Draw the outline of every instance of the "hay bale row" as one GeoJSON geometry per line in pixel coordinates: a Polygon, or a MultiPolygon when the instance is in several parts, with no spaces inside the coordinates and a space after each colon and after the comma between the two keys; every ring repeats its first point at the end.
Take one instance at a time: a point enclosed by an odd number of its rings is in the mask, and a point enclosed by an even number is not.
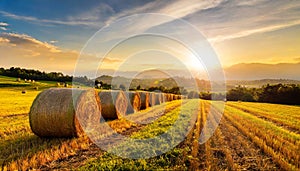
{"type": "Polygon", "coordinates": [[[108,91],[101,91],[99,94],[100,99],[101,103],[101,114],[102,116],[105,120],[110,119],[110,120],[117,119],[121,118],[126,115],[127,110],[128,106],[128,101],[124,92],[122,91],[110,90],[106,90],[108,91]]]}
{"type": "Polygon", "coordinates": [[[29,115],[30,127],[35,134],[41,137],[78,137],[84,134],[83,130],[93,127],[100,123],[101,116],[105,119],[118,119],[123,117],[128,114],[136,112],[140,110],[169,101],[181,99],[182,96],[164,93],[144,92],[128,92],[109,90],[96,93],[95,90],[74,89],[60,88],[51,88],[40,93],[33,102],[29,115]]]}
{"type": "Polygon", "coordinates": [[[131,91],[127,91],[126,94],[126,96],[128,100],[128,104],[126,114],[131,114],[136,112],[140,110],[141,106],[141,102],[140,93],[131,91]]]}
{"type": "Polygon", "coordinates": [[[155,99],[155,93],[151,92],[149,94],[149,106],[152,107],[156,104],[155,99]]]}
{"type": "Polygon", "coordinates": [[[32,105],[29,114],[29,118],[30,126],[34,134],[40,137],[78,137],[84,135],[83,129],[92,127],[100,122],[100,113],[101,109],[100,100],[98,96],[94,90],[67,89],[63,88],[52,88],[42,92],[37,96],[32,105]]]}
{"type": "Polygon", "coordinates": [[[150,103],[149,98],[149,92],[139,91],[141,92],[137,92],[140,94],[141,105],[140,109],[143,110],[149,108],[150,104],[149,101],[150,103]]]}
{"type": "Polygon", "coordinates": [[[154,93],[155,97],[155,105],[160,105],[162,102],[162,98],[161,93],[154,93]]]}

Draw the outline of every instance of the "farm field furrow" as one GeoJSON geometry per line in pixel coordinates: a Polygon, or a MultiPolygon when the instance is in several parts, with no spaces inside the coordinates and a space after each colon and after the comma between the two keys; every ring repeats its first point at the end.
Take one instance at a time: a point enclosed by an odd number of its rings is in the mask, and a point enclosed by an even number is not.
{"type": "Polygon", "coordinates": [[[249,138],[267,154],[271,156],[276,163],[284,170],[294,170],[299,167],[299,135],[288,131],[281,128],[272,123],[256,117],[252,115],[228,106],[227,106],[225,110],[225,115],[224,113],[225,118],[229,120],[232,124],[246,136],[249,138]]]}
{"type": "Polygon", "coordinates": [[[272,113],[264,111],[258,108],[249,107],[242,105],[241,105],[238,103],[232,103],[230,101],[227,105],[243,111],[254,115],[258,117],[275,123],[275,124],[291,131],[299,134],[300,132],[300,123],[298,119],[294,116],[290,114],[287,113],[283,115],[283,114],[272,113]]]}
{"type": "Polygon", "coordinates": [[[234,104],[238,103],[239,106],[243,107],[252,108],[258,110],[274,115],[274,117],[279,116],[283,117],[284,118],[293,118],[298,120],[299,122],[300,116],[300,112],[299,108],[300,106],[292,105],[274,104],[268,103],[264,103],[246,102],[229,102],[229,104],[234,104]]]}
{"type": "Polygon", "coordinates": [[[264,154],[264,152],[249,139],[246,137],[237,129],[225,118],[223,118],[220,123],[219,127],[220,126],[216,132],[217,135],[220,130],[220,135],[221,137],[217,143],[221,143],[223,138],[224,143],[228,148],[224,147],[228,153],[232,159],[228,160],[232,169],[235,170],[278,170],[279,168],[274,162],[271,157],[271,156],[264,154]]]}

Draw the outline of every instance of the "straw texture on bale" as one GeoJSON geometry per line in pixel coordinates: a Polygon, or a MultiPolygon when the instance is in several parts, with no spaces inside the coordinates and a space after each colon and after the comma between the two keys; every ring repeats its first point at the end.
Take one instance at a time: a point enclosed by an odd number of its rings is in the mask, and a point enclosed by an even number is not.
{"type": "Polygon", "coordinates": [[[101,114],[104,119],[117,119],[121,118],[126,115],[126,111],[128,106],[128,101],[126,97],[124,92],[122,91],[110,90],[106,90],[108,91],[101,91],[99,94],[100,99],[101,103],[101,114]]]}
{"type": "Polygon", "coordinates": [[[31,107],[29,115],[30,126],[32,130],[37,136],[42,137],[78,137],[84,135],[83,131],[93,127],[100,123],[100,119],[101,111],[100,100],[95,91],[93,90],[72,89],[60,88],[53,88],[44,91],[39,94],[34,101],[31,107]]]}
{"type": "Polygon", "coordinates": [[[162,98],[161,93],[155,93],[155,105],[160,105],[162,102],[162,98]]]}
{"type": "Polygon", "coordinates": [[[169,94],[167,93],[164,94],[165,98],[165,102],[169,102],[169,94]]]}
{"type": "Polygon", "coordinates": [[[173,95],[175,96],[175,100],[180,100],[181,99],[181,95],[173,95]]]}
{"type": "Polygon", "coordinates": [[[173,96],[175,95],[171,94],[168,94],[168,101],[173,101],[173,96]]]}
{"type": "Polygon", "coordinates": [[[131,114],[136,112],[140,110],[141,106],[141,102],[140,93],[132,91],[128,91],[126,92],[126,96],[128,99],[128,103],[127,112],[125,113],[130,114],[131,114]]]}
{"type": "Polygon", "coordinates": [[[167,94],[166,93],[162,93],[162,103],[167,102],[167,94]]]}
{"type": "Polygon", "coordinates": [[[139,93],[140,95],[141,104],[141,108],[139,109],[143,110],[148,108],[149,106],[149,92],[140,91],[139,93]]]}
{"type": "Polygon", "coordinates": [[[173,100],[177,100],[177,95],[173,94],[173,100]]]}
{"type": "Polygon", "coordinates": [[[155,105],[156,104],[156,100],[155,102],[156,98],[155,97],[155,93],[151,92],[149,94],[149,104],[151,107],[155,105]]]}

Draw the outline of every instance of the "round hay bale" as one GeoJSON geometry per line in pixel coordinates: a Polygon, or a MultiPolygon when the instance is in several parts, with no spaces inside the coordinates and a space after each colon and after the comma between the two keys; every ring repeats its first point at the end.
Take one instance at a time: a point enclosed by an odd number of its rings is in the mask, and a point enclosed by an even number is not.
{"type": "Polygon", "coordinates": [[[26,94],[26,90],[22,90],[21,94],[22,92],[22,94],[26,94]]]}
{"type": "Polygon", "coordinates": [[[126,94],[126,96],[128,100],[128,105],[126,113],[129,114],[135,113],[136,112],[140,110],[141,106],[141,102],[140,93],[132,91],[127,91],[126,94]]]}
{"type": "Polygon", "coordinates": [[[170,101],[169,94],[167,92],[165,95],[165,101],[168,102],[170,101]]]}
{"type": "Polygon", "coordinates": [[[168,97],[168,101],[173,101],[173,97],[174,95],[173,94],[169,94],[168,97]]]}
{"type": "Polygon", "coordinates": [[[156,104],[156,100],[155,102],[156,98],[155,97],[155,93],[151,92],[149,94],[149,104],[151,107],[155,105],[156,104]]]}
{"type": "Polygon", "coordinates": [[[177,100],[177,95],[173,94],[173,100],[177,100]]]}
{"type": "Polygon", "coordinates": [[[149,103],[149,92],[141,91],[139,92],[140,96],[141,104],[141,108],[139,109],[143,110],[146,109],[150,106],[149,103]]]}
{"type": "Polygon", "coordinates": [[[100,111],[101,107],[99,98],[94,90],[90,90],[58,88],[52,88],[44,91],[39,94],[34,101],[31,107],[29,115],[30,126],[32,130],[37,136],[42,137],[78,137],[84,135],[83,129],[93,128],[96,125],[100,123],[100,111]]]}
{"type": "Polygon", "coordinates": [[[162,98],[161,93],[155,93],[155,105],[160,105],[162,102],[162,98]]]}
{"type": "Polygon", "coordinates": [[[113,90],[104,90],[99,93],[100,100],[101,102],[101,114],[104,119],[117,119],[121,118],[126,115],[126,111],[128,106],[128,101],[124,92],[123,91],[113,90]]]}
{"type": "Polygon", "coordinates": [[[180,100],[181,99],[181,95],[176,95],[176,100],[180,100]]]}
{"type": "Polygon", "coordinates": [[[167,97],[168,99],[167,94],[168,93],[162,93],[162,100],[163,104],[165,102],[167,102],[167,97]]]}

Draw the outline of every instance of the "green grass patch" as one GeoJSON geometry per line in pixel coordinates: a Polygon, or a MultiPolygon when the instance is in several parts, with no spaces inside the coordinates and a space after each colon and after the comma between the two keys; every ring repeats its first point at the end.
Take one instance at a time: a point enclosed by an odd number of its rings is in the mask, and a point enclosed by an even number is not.
{"type": "Polygon", "coordinates": [[[169,112],[137,132],[132,134],[130,140],[120,144],[106,152],[97,159],[80,168],[80,170],[143,170],[172,169],[187,170],[187,157],[183,155],[183,151],[189,151],[189,148],[182,148],[174,147],[185,139],[186,135],[193,126],[190,121],[197,113],[199,109],[199,100],[193,99],[195,100],[190,100],[185,104],[169,112]],[[126,157],[139,156],[144,156],[148,159],[126,159],[126,157]],[[156,157],[147,158],[147,156],[155,156],[159,155],[156,157]],[[118,154],[124,158],[119,157],[113,154],[118,154]],[[163,137],[159,136],[163,134],[163,137]]]}

